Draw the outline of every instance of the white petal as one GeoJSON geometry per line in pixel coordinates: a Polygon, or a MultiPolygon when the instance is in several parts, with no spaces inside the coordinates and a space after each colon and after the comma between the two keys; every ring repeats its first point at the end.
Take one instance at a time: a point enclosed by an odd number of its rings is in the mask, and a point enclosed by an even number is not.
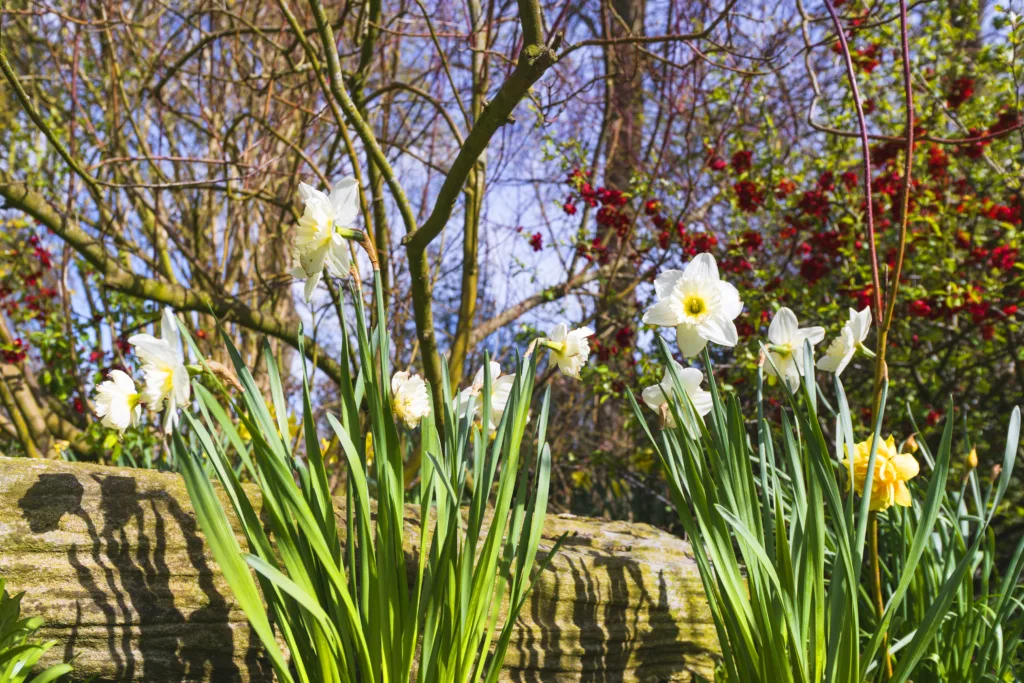
{"type": "Polygon", "coordinates": [[[699,388],[697,390],[689,394],[691,400],[698,415],[703,416],[707,415],[711,410],[713,406],[713,402],[711,393],[699,388]]]}
{"type": "Polygon", "coordinates": [[[158,411],[169,391],[173,386],[169,387],[167,380],[173,371],[173,365],[165,365],[147,364],[143,369],[145,383],[142,393],[144,401],[151,411],[158,411]]]}
{"type": "Polygon", "coordinates": [[[796,363],[790,363],[787,367],[784,378],[784,380],[791,391],[795,393],[800,389],[801,377],[796,363]]]}
{"type": "Polygon", "coordinates": [[[496,381],[501,375],[501,371],[500,364],[494,361],[489,361],[488,366],[481,366],[475,375],[472,384],[475,387],[481,388],[484,386],[485,378],[484,374],[485,370],[489,370],[489,374],[492,384],[492,390],[496,381]]]}
{"type": "Polygon", "coordinates": [[[723,315],[730,319],[734,319],[739,316],[743,309],[743,305],[738,290],[730,283],[723,281],[719,281],[717,286],[718,294],[718,302],[717,306],[721,309],[723,315]]]}
{"type": "Polygon", "coordinates": [[[700,390],[700,385],[704,378],[703,373],[699,370],[695,368],[683,368],[680,372],[680,380],[683,387],[687,394],[691,394],[696,391],[700,390]]]}
{"type": "Polygon", "coordinates": [[[317,191],[311,186],[301,181],[299,184],[298,190],[300,198],[305,202],[312,198],[317,191]]]}
{"type": "Polygon", "coordinates": [[[499,414],[504,411],[510,396],[515,380],[515,374],[501,377],[493,383],[491,400],[492,412],[499,414]]]}
{"type": "Polygon", "coordinates": [[[732,320],[720,315],[710,315],[696,327],[700,335],[709,341],[725,346],[731,347],[735,346],[738,341],[738,334],[735,325],[732,320]]]}
{"type": "Polygon", "coordinates": [[[796,317],[792,310],[787,307],[782,307],[775,314],[770,324],[768,331],[768,338],[771,343],[777,345],[793,344],[798,328],[798,322],[796,317]]]}
{"type": "MultiPolygon", "coordinates": [[[[674,383],[672,374],[669,368],[666,368],[663,374],[663,378],[660,384],[666,395],[670,395],[674,390],[674,383]]],[[[684,368],[680,363],[673,359],[671,359],[671,365],[683,381],[684,368]]]]}
{"type": "Polygon", "coordinates": [[[326,219],[317,209],[307,206],[302,217],[298,221],[293,241],[293,245],[299,254],[303,253],[312,249],[326,237],[325,233],[327,229],[326,219]]]}
{"type": "Polygon", "coordinates": [[[707,341],[697,330],[697,326],[686,324],[677,326],[677,343],[683,355],[688,358],[692,358],[700,354],[706,345],[707,341]]]}
{"type": "Polygon", "coordinates": [[[311,207],[319,211],[331,206],[328,196],[323,192],[305,183],[300,183],[299,188],[299,193],[304,202],[306,207],[311,207]]]}
{"type": "Polygon", "coordinates": [[[854,342],[863,342],[866,338],[869,332],[871,323],[871,309],[868,307],[859,312],[850,309],[850,317],[848,325],[850,326],[854,342]]]}
{"type": "Polygon", "coordinates": [[[675,326],[680,324],[685,318],[681,300],[673,296],[661,300],[654,305],[645,312],[642,318],[642,322],[646,324],[660,326],[675,326]]]}
{"type": "Polygon", "coordinates": [[[656,412],[660,412],[661,406],[667,403],[667,398],[665,393],[660,385],[653,385],[643,389],[642,394],[642,398],[646,405],[656,412]]]}
{"type": "Polygon", "coordinates": [[[358,184],[354,177],[350,176],[345,178],[336,185],[330,195],[330,200],[334,214],[334,219],[336,226],[350,228],[358,216],[358,184]]]}
{"type": "Polygon", "coordinates": [[[470,389],[466,389],[459,392],[456,401],[457,406],[456,411],[459,417],[464,419],[470,415],[470,404],[472,404],[472,413],[475,414],[479,406],[479,402],[475,401],[475,393],[470,389]]]}
{"type": "Polygon", "coordinates": [[[841,375],[841,374],[851,361],[854,356],[855,348],[851,347],[847,352],[840,360],[835,371],[836,376],[841,375]]]}
{"type": "MultiPolygon", "coordinates": [[[[827,354],[818,359],[816,363],[817,369],[828,372],[835,372],[841,359],[841,354],[835,354],[827,353],[827,354]]],[[[833,340],[832,344],[835,344],[837,340],[833,340]]]]}
{"type": "Polygon", "coordinates": [[[172,378],[173,386],[173,393],[177,403],[183,407],[189,403],[191,387],[188,370],[183,365],[179,365],[174,369],[172,378]]]}
{"type": "Polygon", "coordinates": [[[568,326],[564,323],[559,323],[548,336],[548,339],[553,342],[560,343],[565,341],[568,333],[568,326]]]}
{"type": "MultiPolygon", "coordinates": [[[[492,385],[492,389],[497,386],[498,379],[502,377],[502,371],[499,363],[495,361],[489,361],[488,366],[487,366],[492,385]]],[[[481,371],[484,369],[482,366],[481,371]]],[[[510,376],[514,378],[514,375],[510,376]]],[[[483,378],[481,375],[481,381],[483,378]]]]}
{"type": "Polygon", "coordinates": [[[310,251],[301,252],[299,256],[300,265],[305,272],[311,276],[315,273],[321,272],[324,268],[328,253],[331,246],[329,241],[310,251]]]}
{"type": "Polygon", "coordinates": [[[852,332],[848,324],[842,328],[840,336],[833,340],[826,351],[826,355],[819,359],[817,363],[817,368],[825,371],[834,372],[839,375],[851,360],[855,351],[852,332]]]}
{"type": "Polygon", "coordinates": [[[164,307],[161,323],[161,338],[167,341],[179,360],[183,359],[183,351],[180,331],[175,313],[173,309],[169,307],[164,307]]]}
{"type": "Polygon", "coordinates": [[[178,417],[177,408],[172,401],[169,401],[165,417],[164,430],[165,434],[169,434],[172,432],[178,421],[178,417]]]}
{"type": "Polygon", "coordinates": [[[567,355],[556,353],[553,356],[561,372],[566,375],[578,379],[580,378],[580,371],[584,364],[586,359],[578,355],[567,355]]]}
{"type": "Polygon", "coordinates": [[[663,299],[670,296],[674,287],[678,281],[683,275],[683,271],[679,270],[668,270],[659,274],[655,281],[655,291],[658,298],[663,299]]]}
{"type": "Polygon", "coordinates": [[[107,426],[123,431],[131,424],[131,412],[127,401],[123,400],[119,400],[111,402],[109,411],[102,422],[107,426]]]}
{"type": "Polygon", "coordinates": [[[306,303],[312,302],[311,301],[315,290],[320,281],[322,274],[321,270],[314,273],[306,280],[304,288],[304,299],[306,303]]]}
{"type": "Polygon", "coordinates": [[[328,249],[326,263],[328,269],[332,276],[339,278],[347,277],[350,273],[351,261],[350,251],[347,241],[342,238],[338,235],[334,236],[339,240],[341,244],[332,242],[328,249]]]}
{"type": "Polygon", "coordinates": [[[409,379],[411,375],[408,371],[400,371],[394,373],[391,382],[392,394],[398,394],[402,388],[402,387],[409,379]]]}
{"type": "Polygon", "coordinates": [[[167,340],[159,339],[147,334],[140,334],[129,337],[128,342],[134,347],[139,358],[145,363],[172,364],[178,361],[178,356],[167,340]]]}
{"type": "Polygon", "coordinates": [[[719,281],[719,274],[716,260],[712,254],[705,252],[698,255],[688,263],[684,271],[683,277],[688,280],[709,281],[719,281]]]}
{"type": "Polygon", "coordinates": [[[823,327],[816,326],[798,330],[793,342],[799,342],[794,347],[802,350],[804,339],[809,340],[812,346],[816,345],[824,339],[825,331],[823,327]]]}
{"type": "Polygon", "coordinates": [[[132,378],[123,371],[114,369],[116,370],[111,371],[108,377],[114,384],[118,390],[125,394],[132,394],[136,392],[136,386],[132,378]]]}

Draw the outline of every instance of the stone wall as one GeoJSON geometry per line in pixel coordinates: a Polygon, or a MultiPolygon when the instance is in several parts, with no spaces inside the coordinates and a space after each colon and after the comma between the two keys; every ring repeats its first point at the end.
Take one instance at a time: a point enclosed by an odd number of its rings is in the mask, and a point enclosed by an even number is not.
{"type": "MultiPolygon", "coordinates": [[[[176,475],[151,471],[0,457],[0,572],[11,592],[25,591],[24,612],[45,618],[44,638],[57,640],[53,658],[75,656],[75,680],[151,681],[265,681],[273,678],[243,615],[235,606],[199,531],[182,479],[176,475]]],[[[716,638],[696,568],[685,542],[646,525],[551,515],[544,529],[547,542],[570,530],[571,538],[538,583],[520,618],[505,664],[504,680],[550,682],[689,681],[694,672],[710,677],[716,638]]]]}

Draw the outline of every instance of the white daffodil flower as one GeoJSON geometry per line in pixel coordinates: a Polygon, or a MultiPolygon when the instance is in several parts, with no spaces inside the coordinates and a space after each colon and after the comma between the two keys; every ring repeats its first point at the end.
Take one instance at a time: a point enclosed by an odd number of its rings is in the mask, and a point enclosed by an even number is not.
{"type": "Polygon", "coordinates": [[[304,183],[299,184],[299,193],[305,204],[303,216],[299,219],[294,242],[294,256],[296,264],[290,273],[298,279],[305,280],[304,295],[305,301],[309,302],[325,268],[335,277],[346,277],[350,271],[351,261],[348,242],[339,231],[350,230],[358,215],[358,185],[354,177],[345,177],[328,195],[304,183]]]}
{"type": "Polygon", "coordinates": [[[859,312],[849,308],[849,319],[842,329],[840,335],[830,343],[825,356],[819,359],[816,365],[818,369],[840,375],[852,359],[858,350],[872,358],[874,354],[863,345],[869,332],[871,324],[871,309],[868,307],[859,312]]]}
{"type": "Polygon", "coordinates": [[[819,370],[830,372],[840,375],[852,358],[856,350],[852,332],[848,326],[843,326],[839,336],[831,341],[824,356],[818,359],[816,366],[819,370]]]}
{"type": "Polygon", "coordinates": [[[697,356],[709,341],[728,347],[735,346],[739,338],[733,321],[742,311],[743,305],[738,292],[734,286],[719,279],[717,264],[713,256],[707,252],[695,257],[682,271],[674,270],[665,271],[656,278],[655,289],[658,301],[643,314],[643,323],[659,326],[674,326],[677,330],[677,343],[684,356],[690,358],[697,356]]]}
{"type": "Polygon", "coordinates": [[[490,360],[489,365],[481,367],[475,375],[471,386],[458,394],[457,407],[458,413],[462,418],[475,416],[482,409],[482,401],[479,397],[483,391],[485,379],[484,372],[488,370],[491,382],[491,394],[490,398],[491,408],[489,427],[492,432],[497,429],[511,393],[516,377],[515,373],[508,375],[502,375],[500,365],[496,362],[490,360]],[[473,405],[472,415],[468,415],[471,401],[473,405]]]}
{"type": "Polygon", "coordinates": [[[417,427],[421,419],[429,415],[431,409],[429,397],[424,380],[418,375],[414,375],[405,371],[401,371],[394,374],[391,381],[392,397],[392,407],[394,414],[411,428],[417,427]]]}
{"type": "Polygon", "coordinates": [[[141,418],[142,407],[141,402],[142,395],[137,392],[135,384],[131,377],[121,370],[113,370],[108,374],[108,379],[97,386],[95,401],[95,414],[101,418],[101,424],[109,428],[115,429],[122,433],[130,426],[137,426],[141,418]]]}
{"type": "MultiPolygon", "coordinates": [[[[678,375],[683,389],[692,403],[697,414],[701,417],[709,413],[712,408],[712,398],[710,393],[704,390],[700,386],[704,379],[703,373],[695,368],[684,368],[679,363],[672,361],[678,375]]],[[[645,403],[662,417],[664,426],[671,428],[677,425],[669,405],[669,397],[674,394],[674,384],[671,372],[666,369],[663,379],[660,384],[654,385],[643,389],[642,398],[645,403]]],[[[690,425],[690,433],[695,435],[697,431],[695,427],[690,425]]],[[[681,406],[684,416],[687,408],[681,406]]]]}
{"type": "Polygon", "coordinates": [[[191,390],[189,373],[184,364],[184,357],[175,315],[171,308],[165,308],[161,322],[161,335],[159,339],[148,334],[134,335],[127,340],[134,347],[142,363],[141,370],[144,376],[144,387],[142,393],[142,399],[150,411],[158,412],[162,408],[166,411],[164,431],[169,434],[178,420],[177,410],[189,403],[191,390]]]}
{"type": "Polygon", "coordinates": [[[590,353],[590,348],[588,338],[594,334],[593,330],[588,327],[582,327],[570,331],[566,323],[560,323],[544,341],[544,345],[550,349],[552,358],[563,373],[571,377],[579,379],[581,369],[586,363],[590,353]]]}
{"type": "Polygon", "coordinates": [[[804,367],[804,341],[808,340],[813,347],[824,339],[825,331],[823,327],[818,326],[800,329],[796,315],[788,307],[782,307],[776,312],[768,329],[769,353],[772,362],[764,365],[768,374],[775,376],[777,372],[793,392],[798,391],[804,367]]]}

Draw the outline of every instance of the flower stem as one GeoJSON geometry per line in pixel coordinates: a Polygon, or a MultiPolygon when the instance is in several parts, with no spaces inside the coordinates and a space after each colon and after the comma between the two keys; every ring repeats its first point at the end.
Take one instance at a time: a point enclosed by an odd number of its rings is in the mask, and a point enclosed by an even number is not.
{"type": "MultiPolygon", "coordinates": [[[[872,510],[869,514],[869,529],[868,533],[869,543],[869,553],[871,564],[871,576],[873,588],[875,608],[878,621],[880,623],[884,613],[884,605],[882,593],[878,545],[878,524],[877,511],[872,510]]],[[[889,680],[893,673],[892,661],[889,649],[888,634],[883,635],[882,647],[884,654],[883,681],[889,680]]]]}

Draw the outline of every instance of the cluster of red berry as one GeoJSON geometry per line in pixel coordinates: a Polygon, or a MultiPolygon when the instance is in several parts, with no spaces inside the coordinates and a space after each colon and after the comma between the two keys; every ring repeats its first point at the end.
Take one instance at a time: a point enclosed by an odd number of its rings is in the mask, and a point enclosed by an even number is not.
{"type": "MultiPolygon", "coordinates": [[[[633,347],[635,339],[635,331],[628,323],[617,330],[614,337],[614,342],[610,344],[603,343],[599,338],[595,337],[591,342],[595,352],[601,361],[606,362],[612,357],[616,357],[633,347]]],[[[637,360],[627,353],[625,357],[629,365],[635,365],[637,360]]],[[[618,392],[623,388],[617,388],[618,392]]]]}
{"type": "Polygon", "coordinates": [[[967,76],[961,76],[953,82],[947,94],[947,106],[952,109],[956,109],[973,96],[975,87],[975,83],[974,79],[967,76]]]}
{"type": "Polygon", "coordinates": [[[27,347],[21,338],[15,338],[11,344],[4,346],[1,351],[4,362],[8,364],[15,364],[24,361],[27,357],[27,347]]]}

